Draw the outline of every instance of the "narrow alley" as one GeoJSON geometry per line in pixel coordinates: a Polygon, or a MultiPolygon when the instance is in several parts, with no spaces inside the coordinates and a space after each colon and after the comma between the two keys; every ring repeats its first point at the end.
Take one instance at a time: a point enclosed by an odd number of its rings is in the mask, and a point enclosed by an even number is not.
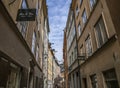
{"type": "Polygon", "coordinates": [[[0,88],[120,88],[120,24],[119,26],[120,20],[120,0],[0,0],[0,88]]]}

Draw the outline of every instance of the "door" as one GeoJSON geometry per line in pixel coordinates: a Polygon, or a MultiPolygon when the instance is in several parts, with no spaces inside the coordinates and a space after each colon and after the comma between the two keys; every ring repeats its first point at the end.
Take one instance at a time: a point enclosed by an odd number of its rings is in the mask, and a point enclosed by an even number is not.
{"type": "Polygon", "coordinates": [[[7,87],[5,88],[20,88],[20,77],[21,79],[20,74],[20,69],[15,65],[11,63],[11,64],[15,66],[13,67],[11,67],[9,74],[7,83],[7,87]]]}

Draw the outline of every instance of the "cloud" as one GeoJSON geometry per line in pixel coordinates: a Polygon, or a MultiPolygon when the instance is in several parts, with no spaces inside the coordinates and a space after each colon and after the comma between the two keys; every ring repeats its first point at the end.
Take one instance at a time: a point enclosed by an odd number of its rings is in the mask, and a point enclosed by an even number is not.
{"type": "Polygon", "coordinates": [[[50,42],[54,43],[52,46],[52,48],[56,50],[57,52],[56,51],[55,55],[60,62],[63,58],[63,34],[64,36],[63,31],[66,25],[67,17],[69,8],[71,1],[72,0],[47,0],[48,9],[49,21],[50,31],[49,38],[50,42]]]}

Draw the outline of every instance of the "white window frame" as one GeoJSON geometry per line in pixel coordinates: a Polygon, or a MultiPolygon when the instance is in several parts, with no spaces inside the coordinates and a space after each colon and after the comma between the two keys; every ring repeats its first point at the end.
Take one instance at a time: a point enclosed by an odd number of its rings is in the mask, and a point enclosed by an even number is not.
{"type": "MultiPolygon", "coordinates": [[[[97,23],[101,16],[101,18],[102,18],[104,23],[105,29],[107,36],[108,40],[109,38],[109,34],[107,26],[103,12],[102,11],[102,15],[99,16],[98,19],[95,24],[97,23]]],[[[99,43],[98,45],[99,40],[98,42],[96,31],[95,26],[94,24],[94,30],[96,42],[97,44],[97,48],[100,48],[99,43]]],[[[102,37],[103,39],[103,34],[102,37]]]]}

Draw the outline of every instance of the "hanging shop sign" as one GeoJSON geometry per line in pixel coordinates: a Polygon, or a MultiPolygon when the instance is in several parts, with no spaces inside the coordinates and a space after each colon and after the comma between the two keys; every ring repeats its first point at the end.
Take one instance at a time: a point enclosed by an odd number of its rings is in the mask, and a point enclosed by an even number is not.
{"type": "Polygon", "coordinates": [[[36,11],[36,9],[19,9],[17,15],[16,21],[35,21],[36,11]]]}

